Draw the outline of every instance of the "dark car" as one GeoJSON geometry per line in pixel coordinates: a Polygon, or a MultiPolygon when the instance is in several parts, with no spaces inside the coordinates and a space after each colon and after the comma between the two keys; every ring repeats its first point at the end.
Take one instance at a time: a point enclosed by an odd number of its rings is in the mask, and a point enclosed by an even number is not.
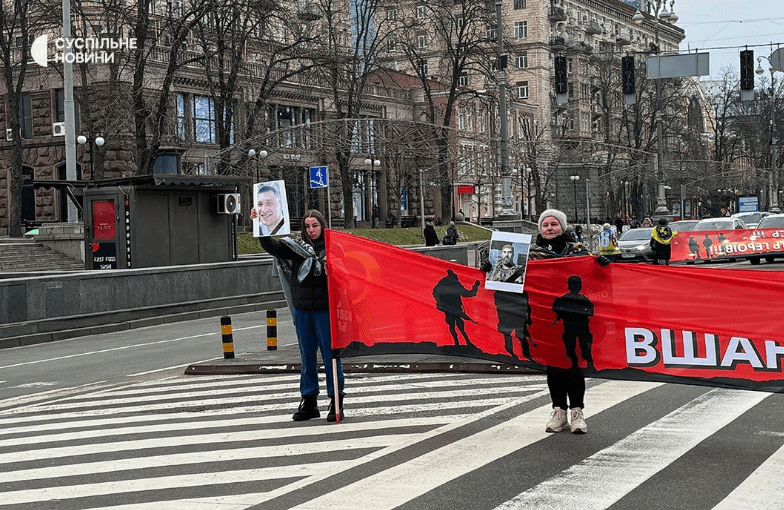
{"type": "Polygon", "coordinates": [[[618,238],[618,245],[621,252],[616,258],[616,262],[651,262],[653,259],[653,253],[650,244],[652,227],[646,227],[644,228],[637,228],[628,230],[618,238]]]}
{"type": "MultiPolygon", "coordinates": [[[[784,230],[784,214],[771,214],[762,218],[754,230],[765,229],[771,229],[771,228],[784,230]]],[[[784,253],[778,252],[779,253],[754,256],[746,257],[752,265],[758,265],[763,257],[767,263],[773,263],[776,256],[780,257],[784,257],[784,253]]]]}

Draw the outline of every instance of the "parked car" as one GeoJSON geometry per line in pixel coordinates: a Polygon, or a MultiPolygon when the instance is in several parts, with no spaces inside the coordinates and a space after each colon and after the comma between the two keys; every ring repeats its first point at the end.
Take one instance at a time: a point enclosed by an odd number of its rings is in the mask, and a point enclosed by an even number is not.
{"type": "Polygon", "coordinates": [[[700,220],[694,227],[692,231],[717,231],[724,230],[743,229],[747,228],[744,222],[740,218],[726,217],[719,217],[715,218],[708,218],[700,220]]]}
{"type": "Polygon", "coordinates": [[[689,231],[693,229],[695,225],[700,221],[698,220],[680,220],[674,221],[669,223],[669,226],[673,231],[678,232],[689,231]]]}
{"type": "Polygon", "coordinates": [[[746,226],[746,228],[755,228],[763,217],[769,213],[763,212],[742,212],[740,213],[736,213],[731,216],[733,218],[738,218],[742,220],[746,226]]]}
{"type": "Polygon", "coordinates": [[[616,262],[651,262],[653,259],[653,253],[650,244],[652,228],[649,227],[626,230],[618,239],[618,245],[621,253],[616,258],[616,262]]]}
{"type": "MultiPolygon", "coordinates": [[[[784,214],[769,214],[761,219],[759,223],[756,227],[756,229],[768,229],[773,228],[780,229],[784,229],[784,214]]],[[[767,263],[773,263],[776,256],[780,257],[784,257],[784,253],[778,253],[774,254],[770,254],[746,257],[752,265],[758,265],[763,257],[767,263]]]]}

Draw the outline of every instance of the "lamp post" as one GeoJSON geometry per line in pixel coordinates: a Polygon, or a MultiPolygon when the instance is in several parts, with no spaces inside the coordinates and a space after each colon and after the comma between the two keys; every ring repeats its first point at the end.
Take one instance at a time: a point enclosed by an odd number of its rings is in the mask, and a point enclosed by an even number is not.
{"type": "Polygon", "coordinates": [[[500,146],[500,172],[502,180],[502,209],[501,214],[507,216],[514,216],[511,189],[511,174],[508,162],[509,157],[508,148],[507,115],[506,92],[506,77],[503,62],[505,61],[504,54],[502,14],[502,0],[496,0],[495,4],[496,8],[498,48],[498,58],[497,62],[499,97],[499,124],[500,146]]]}
{"type": "Polygon", "coordinates": [[[375,171],[375,167],[381,164],[380,160],[371,157],[364,160],[365,164],[370,166],[370,183],[369,190],[371,207],[370,209],[373,228],[377,228],[378,224],[377,203],[377,180],[375,171]]]}
{"type": "Polygon", "coordinates": [[[777,147],[776,122],[775,74],[776,71],[784,71],[784,55],[781,49],[777,49],[768,57],[762,56],[758,57],[758,66],[754,73],[760,76],[764,73],[761,63],[761,58],[767,60],[770,66],[769,69],[771,77],[770,90],[771,111],[770,120],[770,143],[771,165],[772,170],[769,185],[769,209],[778,208],[778,167],[777,163],[778,155],[777,147]]]}
{"type": "MultiPolygon", "coordinates": [[[[89,139],[89,145],[87,145],[87,150],[90,161],[90,180],[94,182],[95,181],[94,164],[93,145],[100,147],[105,144],[105,140],[102,136],[98,136],[93,139],[89,139]]],[[[83,145],[88,143],[88,138],[82,134],[77,137],[77,143],[83,145]]]]}
{"type": "Polygon", "coordinates": [[[256,183],[260,182],[261,178],[260,174],[260,170],[258,161],[262,161],[268,156],[268,152],[265,150],[256,151],[256,150],[252,148],[248,150],[248,157],[251,161],[254,157],[258,156],[258,159],[255,168],[256,183]]]}
{"type": "MultiPolygon", "coordinates": [[[[657,154],[655,164],[657,180],[657,205],[654,215],[660,217],[669,216],[669,212],[666,205],[666,201],[664,184],[663,161],[663,135],[661,99],[661,87],[660,80],[658,77],[654,79],[655,85],[655,105],[654,110],[657,134],[657,154]]],[[[650,6],[656,4],[653,8],[654,28],[654,53],[658,56],[660,52],[659,43],[659,27],[660,21],[677,20],[677,15],[676,17],[666,10],[666,0],[649,0],[643,5],[650,6]]],[[[645,18],[638,7],[638,9],[632,19],[635,24],[642,24],[645,18]]],[[[642,7],[644,0],[640,0],[640,7],[642,7]]],[[[674,4],[674,0],[670,3],[672,9],[674,4]]],[[[644,9],[648,14],[648,8],[644,9]]]]}
{"type": "Polygon", "coordinates": [[[577,197],[576,184],[579,179],[580,179],[579,175],[571,175],[570,178],[573,183],[574,195],[574,201],[575,219],[575,223],[579,222],[578,221],[578,212],[577,197]]]}

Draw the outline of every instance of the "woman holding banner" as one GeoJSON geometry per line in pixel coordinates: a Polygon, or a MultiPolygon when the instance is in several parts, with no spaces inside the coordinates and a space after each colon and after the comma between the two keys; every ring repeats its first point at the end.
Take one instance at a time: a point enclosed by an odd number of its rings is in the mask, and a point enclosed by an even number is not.
{"type": "MultiPolygon", "coordinates": [[[[327,418],[329,422],[337,421],[333,368],[333,356],[331,344],[327,279],[325,269],[325,219],[319,211],[314,209],[306,212],[301,223],[301,240],[297,241],[290,238],[275,239],[271,237],[259,237],[260,245],[274,257],[290,260],[292,264],[291,295],[293,318],[298,339],[302,366],[300,380],[301,403],[292,418],[295,422],[320,417],[317,401],[319,391],[318,376],[317,351],[320,350],[326,373],[326,384],[330,402],[327,418]]],[[[338,384],[337,388],[339,415],[343,417],[343,397],[344,379],[341,362],[337,358],[335,366],[338,384]]]]}
{"type": "MultiPolygon", "coordinates": [[[[570,426],[572,433],[586,434],[587,428],[583,413],[585,390],[585,378],[578,366],[569,369],[547,366],[547,383],[553,405],[553,409],[546,427],[546,432],[559,432],[570,426]],[[571,407],[571,427],[566,413],[571,407]]],[[[567,220],[565,213],[555,209],[547,209],[540,215],[538,223],[540,232],[529,252],[529,260],[569,256],[589,255],[588,251],[582,244],[575,241],[571,234],[566,232],[567,220]]],[[[602,267],[610,263],[609,258],[599,254],[597,260],[602,267]]]]}

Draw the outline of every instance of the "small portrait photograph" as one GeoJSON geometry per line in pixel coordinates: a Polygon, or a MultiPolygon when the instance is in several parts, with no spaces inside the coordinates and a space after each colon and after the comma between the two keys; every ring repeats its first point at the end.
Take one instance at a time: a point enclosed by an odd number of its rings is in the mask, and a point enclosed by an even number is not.
{"type": "Polygon", "coordinates": [[[255,237],[290,234],[288,207],[284,180],[277,180],[253,184],[254,194],[253,207],[250,212],[250,217],[253,221],[253,229],[255,237]]]}
{"type": "Polygon", "coordinates": [[[504,232],[494,232],[491,238],[488,255],[488,259],[493,268],[486,274],[485,289],[522,293],[524,289],[525,274],[532,235],[504,232]]]}

